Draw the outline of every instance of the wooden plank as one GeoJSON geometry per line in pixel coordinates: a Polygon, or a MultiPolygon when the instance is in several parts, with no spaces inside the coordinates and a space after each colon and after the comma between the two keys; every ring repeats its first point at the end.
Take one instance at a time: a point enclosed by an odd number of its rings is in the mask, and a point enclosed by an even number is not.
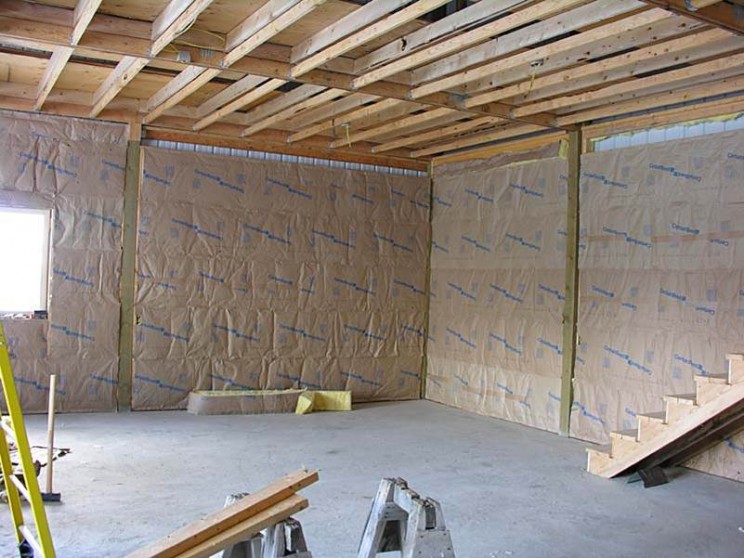
{"type": "Polygon", "coordinates": [[[413,83],[420,84],[444,77],[452,73],[496,58],[500,58],[538,43],[544,43],[554,38],[566,35],[615,17],[626,14],[645,6],[642,2],[634,0],[597,0],[586,4],[580,5],[518,29],[416,69],[412,72],[413,83]]]}
{"type": "Polygon", "coordinates": [[[380,99],[378,96],[356,93],[322,107],[307,111],[292,118],[288,123],[291,129],[298,130],[306,127],[319,121],[335,117],[351,111],[358,108],[363,105],[369,104],[380,99]]]}
{"type": "Polygon", "coordinates": [[[74,49],[71,47],[58,47],[53,52],[43,74],[37,89],[34,110],[41,110],[43,105],[72,54],[74,49]]]}
{"type": "Polygon", "coordinates": [[[136,272],[135,268],[136,252],[138,204],[141,170],[141,153],[139,141],[129,141],[127,147],[126,168],[124,186],[124,199],[122,245],[122,264],[120,278],[120,293],[121,301],[120,310],[119,361],[117,380],[117,411],[131,411],[132,383],[135,312],[134,314],[135,280],[136,272]]]}
{"type": "Polygon", "coordinates": [[[286,137],[282,140],[268,140],[260,135],[255,137],[241,138],[235,135],[187,132],[181,129],[167,128],[151,128],[146,128],[146,137],[150,139],[157,139],[203,145],[209,145],[236,149],[253,150],[329,160],[344,161],[422,171],[428,170],[428,160],[417,160],[393,154],[383,156],[351,150],[332,150],[325,145],[321,147],[313,144],[292,145],[286,143],[286,137]]]}
{"type": "Polygon", "coordinates": [[[370,53],[357,59],[354,64],[354,73],[360,75],[365,73],[373,68],[409,53],[437,39],[484,20],[493,18],[498,16],[512,4],[518,4],[523,0],[517,0],[505,4],[504,0],[482,0],[477,3],[466,7],[440,20],[433,22],[414,32],[389,42],[385,45],[370,53]]]}
{"type": "Polygon", "coordinates": [[[394,61],[389,64],[370,71],[351,82],[355,88],[361,88],[368,84],[447,55],[483,41],[491,37],[502,34],[540,18],[547,17],[585,2],[585,0],[545,0],[490,23],[477,27],[470,31],[456,35],[450,39],[442,41],[394,61]]]}
{"type": "Polygon", "coordinates": [[[293,47],[290,60],[295,63],[321,50],[385,16],[397,9],[412,2],[414,0],[373,0],[358,8],[314,35],[293,47]]]}
{"type": "Polygon", "coordinates": [[[220,510],[193,522],[174,532],[160,540],[130,554],[127,558],[172,558],[183,556],[185,552],[209,540],[223,532],[290,498],[298,491],[318,481],[318,471],[296,471],[220,510]]]}
{"type": "Polygon", "coordinates": [[[343,116],[339,118],[334,118],[309,127],[289,136],[288,143],[292,143],[334,128],[343,124],[352,122],[400,105],[406,102],[394,99],[385,99],[371,105],[366,106],[343,116]]]}
{"type": "Polygon", "coordinates": [[[305,100],[319,93],[323,92],[326,88],[316,85],[302,85],[254,108],[245,114],[243,118],[246,125],[254,123],[305,100]]]}
{"type": "Polygon", "coordinates": [[[342,55],[359,46],[383,35],[447,3],[450,0],[418,0],[414,4],[395,13],[349,36],[295,64],[290,73],[292,79],[300,76],[324,64],[330,60],[342,55]]]}
{"type": "Polygon", "coordinates": [[[410,156],[416,158],[445,152],[490,142],[519,136],[543,130],[542,126],[532,125],[519,125],[507,128],[467,137],[446,143],[436,144],[433,146],[411,152],[410,156]]]}
{"type": "Polygon", "coordinates": [[[298,495],[293,495],[284,501],[224,531],[212,538],[179,555],[179,558],[210,558],[220,551],[244,541],[258,534],[263,530],[271,527],[308,507],[308,500],[298,495]]]}
{"type": "Polygon", "coordinates": [[[135,57],[124,56],[113,71],[108,75],[106,79],[96,91],[93,97],[93,104],[89,116],[93,118],[99,115],[103,110],[118,94],[148,63],[148,59],[135,57]]]}
{"type": "Polygon", "coordinates": [[[463,102],[466,107],[476,106],[489,102],[498,101],[521,95],[527,95],[547,87],[564,84],[567,90],[571,88],[574,81],[584,77],[598,75],[600,79],[604,80],[607,72],[611,70],[626,67],[651,58],[656,58],[670,53],[674,53],[705,44],[724,40],[732,36],[729,32],[718,29],[712,29],[700,33],[677,38],[601,60],[533,79],[527,79],[519,83],[496,90],[469,97],[463,102]]]}
{"type": "Polygon", "coordinates": [[[276,90],[287,82],[280,79],[270,79],[261,85],[239,97],[231,102],[196,122],[193,128],[196,131],[201,130],[228,115],[276,90]]]}
{"type": "Polygon", "coordinates": [[[330,146],[334,148],[369,139],[383,135],[389,132],[400,130],[431,120],[459,112],[452,109],[446,108],[439,108],[388,123],[381,126],[349,134],[346,138],[332,142],[330,146]]]}
{"type": "Polygon", "coordinates": [[[477,80],[483,77],[525,64],[529,65],[532,61],[546,58],[571,49],[583,46],[592,42],[623,31],[633,27],[647,26],[668,18],[669,14],[659,9],[654,9],[634,16],[589,30],[510,57],[457,73],[453,75],[412,89],[410,94],[411,98],[416,99],[447,89],[460,86],[466,83],[477,80]]]}
{"type": "Polygon", "coordinates": [[[233,83],[215,95],[206,100],[203,104],[198,107],[197,113],[200,118],[205,116],[217,110],[232,100],[252,90],[260,84],[268,80],[263,76],[255,76],[249,74],[233,83]]]}
{"type": "Polygon", "coordinates": [[[563,330],[561,392],[559,429],[560,435],[569,436],[571,411],[573,402],[573,389],[577,339],[578,299],[579,287],[578,282],[579,274],[578,267],[579,259],[580,213],[579,199],[581,170],[582,134],[580,130],[575,130],[568,133],[568,173],[567,196],[567,228],[564,293],[565,297],[562,313],[563,330]]]}
{"type": "Polygon", "coordinates": [[[213,0],[172,0],[153,22],[151,36],[153,43],[151,49],[152,53],[158,53],[169,44],[178,36],[190,27],[201,13],[211,4],[213,0]]]}
{"type": "Polygon", "coordinates": [[[566,132],[553,132],[534,137],[520,140],[502,142],[494,145],[472,149],[459,153],[440,156],[433,159],[431,164],[438,165],[477,159],[485,159],[493,157],[502,153],[511,153],[525,151],[541,147],[550,144],[554,144],[566,139],[566,132]]]}
{"type": "Polygon", "coordinates": [[[339,96],[348,94],[348,92],[337,89],[329,89],[310,98],[292,105],[280,111],[254,123],[242,132],[240,136],[244,137],[255,134],[257,132],[289,118],[297,113],[312,107],[317,106],[323,103],[330,102],[339,96]]]}
{"type": "Polygon", "coordinates": [[[144,123],[150,123],[159,117],[164,111],[180,102],[219,74],[220,70],[206,69],[194,66],[190,66],[183,71],[164,87],[153,95],[147,102],[146,107],[148,112],[143,118],[144,123]]]}
{"type": "Polygon", "coordinates": [[[73,21],[73,28],[70,41],[71,45],[77,45],[84,32],[85,32],[99,7],[101,0],[79,0],[74,10],[73,21]]]}
{"type": "Polygon", "coordinates": [[[515,116],[522,116],[571,106],[628,93],[632,93],[634,97],[643,96],[643,90],[660,85],[671,86],[681,81],[696,77],[707,77],[706,82],[715,79],[716,72],[726,71],[739,66],[744,70],[744,54],[739,54],[651,76],[644,78],[638,78],[608,86],[597,90],[562,97],[515,108],[513,112],[515,116]]]}
{"type": "Polygon", "coordinates": [[[741,17],[741,6],[726,2],[719,2],[715,4],[695,10],[689,10],[687,0],[644,0],[646,3],[661,7],[682,15],[699,20],[712,25],[731,31],[740,35],[744,35],[744,18],[741,17]]]}
{"type": "Polygon", "coordinates": [[[495,117],[483,117],[456,124],[443,128],[438,129],[413,136],[400,138],[378,145],[372,148],[372,153],[381,153],[390,150],[440,139],[451,135],[455,135],[481,127],[506,122],[505,120],[495,117]]]}
{"type": "Polygon", "coordinates": [[[559,117],[559,121],[566,125],[626,114],[648,109],[666,106],[728,93],[738,92],[744,89],[744,75],[739,77],[722,79],[713,84],[706,84],[690,87],[680,90],[673,90],[668,92],[609,106],[604,106],[559,117]]]}
{"type": "Polygon", "coordinates": [[[229,33],[227,37],[227,51],[221,64],[228,67],[254,49],[299,20],[327,0],[271,0],[247,19],[237,28],[229,33]]]}

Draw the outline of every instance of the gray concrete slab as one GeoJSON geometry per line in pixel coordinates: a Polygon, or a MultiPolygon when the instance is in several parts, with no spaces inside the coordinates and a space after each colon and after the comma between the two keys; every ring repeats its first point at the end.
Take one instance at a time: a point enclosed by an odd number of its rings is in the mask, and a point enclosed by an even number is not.
{"type": "MultiPolygon", "coordinates": [[[[321,481],[304,491],[312,506],[298,515],[315,558],[353,558],[370,504],[383,475],[406,478],[414,489],[441,501],[459,558],[604,557],[744,557],[744,485],[680,468],[671,484],[650,489],[621,480],[607,481],[585,473],[583,443],[503,421],[478,416],[424,401],[366,405],[350,413],[258,416],[193,416],[182,412],[58,415],[57,444],[71,447],[74,452],[57,463],[55,489],[62,493],[63,504],[50,506],[49,515],[60,558],[119,557],[204,514],[221,508],[228,493],[254,490],[299,467],[320,468],[321,481]]],[[[0,557],[15,556],[7,508],[0,515],[0,557]]],[[[32,443],[44,444],[45,417],[28,417],[32,443]]]]}

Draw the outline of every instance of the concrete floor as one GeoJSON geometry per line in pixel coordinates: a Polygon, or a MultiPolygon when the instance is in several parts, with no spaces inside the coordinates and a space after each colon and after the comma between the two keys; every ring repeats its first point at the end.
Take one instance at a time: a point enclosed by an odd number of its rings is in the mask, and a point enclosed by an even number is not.
{"type": "MultiPolygon", "coordinates": [[[[303,491],[311,507],[298,515],[315,558],[354,558],[372,497],[382,476],[401,476],[416,490],[441,501],[458,558],[547,557],[744,557],[744,485],[681,468],[671,484],[646,490],[639,484],[602,480],[584,472],[584,443],[506,422],[477,416],[426,401],[365,405],[350,413],[295,415],[199,417],[180,412],[66,415],[58,417],[57,443],[74,451],[58,462],[55,488],[62,493],[64,504],[49,506],[49,516],[59,558],[119,557],[222,505],[228,493],[255,490],[283,474],[303,467],[320,469],[320,482],[303,491]]],[[[7,508],[0,515],[0,557],[16,557],[7,508]]],[[[27,419],[32,443],[42,443],[45,417],[35,416],[27,419]]]]}

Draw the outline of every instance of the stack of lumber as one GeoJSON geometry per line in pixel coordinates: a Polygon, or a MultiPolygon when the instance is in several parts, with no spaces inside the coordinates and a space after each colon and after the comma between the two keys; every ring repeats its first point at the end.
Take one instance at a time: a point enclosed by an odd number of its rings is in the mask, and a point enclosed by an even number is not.
{"type": "Polygon", "coordinates": [[[283,521],[308,506],[308,500],[295,493],[318,480],[318,471],[297,471],[273,483],[262,489],[239,500],[228,506],[191,523],[161,539],[128,555],[127,558],[207,558],[224,549],[251,538],[263,530],[283,521]]]}

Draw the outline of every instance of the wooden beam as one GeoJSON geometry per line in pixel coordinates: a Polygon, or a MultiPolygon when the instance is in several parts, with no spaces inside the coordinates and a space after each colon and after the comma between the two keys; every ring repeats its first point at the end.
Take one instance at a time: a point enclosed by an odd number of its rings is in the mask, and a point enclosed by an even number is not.
{"type": "MultiPolygon", "coordinates": [[[[149,49],[149,56],[156,56],[180,33],[194,22],[204,9],[208,7],[212,0],[171,0],[161,12],[152,25],[151,33],[152,43],[149,49]]],[[[97,90],[94,96],[94,102],[90,113],[90,117],[96,117],[118,94],[149,62],[149,58],[128,55],[123,57],[112,72],[97,90]]]]}
{"type": "Polygon", "coordinates": [[[503,0],[482,0],[477,3],[462,9],[440,20],[433,22],[414,32],[392,41],[372,52],[357,59],[354,64],[354,73],[361,75],[376,67],[407,54],[440,38],[481,21],[497,17],[508,7],[503,0]]]}
{"type": "Polygon", "coordinates": [[[498,76],[499,72],[522,65],[528,65],[535,60],[545,59],[558,53],[586,45],[592,42],[634,27],[647,26],[670,17],[664,10],[654,9],[609,24],[596,27],[592,29],[515,55],[468,70],[462,71],[448,77],[431,82],[413,89],[410,94],[411,98],[417,99],[447,89],[460,86],[465,83],[471,82],[492,74],[498,76]]]}
{"type": "Polygon", "coordinates": [[[288,143],[292,143],[312,136],[340,125],[347,124],[352,122],[400,105],[407,102],[394,99],[385,99],[347,114],[341,117],[328,120],[301,130],[288,137],[288,143]]]}
{"type": "Polygon", "coordinates": [[[234,82],[217,94],[211,97],[198,107],[197,111],[198,117],[203,117],[215,111],[232,100],[243,95],[252,90],[259,85],[267,81],[267,78],[263,76],[255,76],[250,74],[234,82]]]}
{"type": "Polygon", "coordinates": [[[562,108],[626,94],[630,94],[633,97],[642,97],[644,89],[664,85],[670,87],[677,83],[694,78],[703,78],[706,82],[716,79],[718,73],[728,71],[739,67],[739,71],[744,72],[744,54],[739,54],[666,72],[643,78],[639,78],[619,83],[597,90],[571,95],[536,103],[514,109],[514,114],[519,116],[562,108]]]}
{"type": "Polygon", "coordinates": [[[399,148],[441,139],[445,137],[458,134],[478,128],[505,122],[505,120],[495,117],[483,117],[456,124],[443,128],[438,129],[413,136],[400,138],[378,145],[372,148],[372,153],[380,153],[399,148]]]}
{"type": "Polygon", "coordinates": [[[415,158],[451,151],[504,139],[512,138],[543,130],[542,127],[534,125],[518,125],[505,128],[498,128],[497,130],[471,136],[467,136],[461,139],[445,143],[432,145],[433,146],[411,152],[410,157],[415,158]]]}
{"type": "Polygon", "coordinates": [[[258,100],[287,83],[285,80],[277,79],[270,79],[259,86],[251,90],[217,110],[199,120],[194,124],[193,129],[197,131],[201,130],[245,106],[258,100]]]}
{"type": "MultiPolygon", "coordinates": [[[[396,60],[387,65],[372,70],[354,80],[352,84],[356,89],[403,71],[447,55],[483,41],[491,37],[503,34],[511,30],[541,18],[550,16],[583,3],[587,0],[545,0],[497,20],[435,44],[404,57],[396,60]]],[[[521,3],[516,0],[506,3],[509,7],[521,3]]],[[[532,37],[534,41],[541,40],[539,36],[532,37]]]]}
{"type": "Polygon", "coordinates": [[[559,118],[566,126],[582,122],[586,122],[608,117],[617,116],[660,107],[731,93],[744,92],[744,75],[730,78],[721,79],[712,84],[704,84],[666,92],[624,102],[591,109],[570,114],[559,118]]]}
{"type": "Polygon", "coordinates": [[[311,97],[303,101],[296,103],[272,115],[268,116],[246,128],[241,134],[243,138],[254,134],[259,131],[269,127],[276,123],[287,119],[302,111],[336,99],[340,96],[349,94],[346,91],[337,89],[331,89],[311,97]]]}
{"type": "Polygon", "coordinates": [[[373,0],[358,8],[292,48],[290,61],[296,63],[340,40],[387,15],[397,9],[412,2],[414,0],[373,0]]]}
{"type": "Polygon", "coordinates": [[[733,3],[725,2],[718,2],[713,5],[699,8],[694,10],[690,10],[687,2],[690,0],[644,0],[645,2],[668,10],[733,32],[742,35],[744,34],[744,16],[742,16],[742,7],[733,3]]]}
{"type": "Polygon", "coordinates": [[[261,7],[227,35],[227,52],[223,58],[222,65],[228,67],[251,51],[303,17],[325,2],[327,0],[270,0],[261,7]]]}
{"type": "Polygon", "coordinates": [[[498,101],[521,95],[532,95],[544,88],[564,84],[567,90],[573,87],[573,83],[581,78],[597,75],[599,80],[604,81],[609,71],[633,65],[651,59],[660,57],[718,41],[722,41],[732,37],[729,32],[718,29],[712,29],[699,33],[670,40],[601,60],[554,73],[533,79],[526,79],[519,83],[464,99],[464,107],[472,107],[489,102],[498,101]]]}
{"type": "Polygon", "coordinates": [[[117,383],[117,411],[130,411],[132,402],[132,381],[134,338],[134,326],[135,316],[134,305],[136,278],[135,264],[136,260],[137,225],[141,166],[141,156],[140,141],[128,141],[124,187],[123,230],[122,239],[122,261],[120,277],[120,294],[121,298],[120,313],[119,356],[117,383]]]}
{"type": "Polygon", "coordinates": [[[435,119],[454,114],[458,112],[452,109],[446,108],[439,108],[388,123],[381,126],[349,134],[347,138],[333,142],[329,145],[334,148],[383,135],[390,132],[396,131],[435,119]]]}
{"type": "Polygon", "coordinates": [[[298,491],[318,481],[318,471],[297,471],[243,498],[220,510],[187,525],[164,538],[130,554],[127,558],[176,558],[194,547],[247,520],[285,500],[292,496],[298,491]]]}
{"type": "Polygon", "coordinates": [[[500,142],[494,145],[471,149],[458,153],[439,156],[432,159],[432,164],[437,166],[450,163],[479,159],[487,159],[503,153],[509,153],[522,152],[541,147],[550,144],[554,144],[566,139],[567,136],[565,132],[552,132],[525,139],[519,139],[511,141],[500,142]]]}
{"type": "Polygon", "coordinates": [[[324,64],[330,60],[342,55],[359,46],[375,39],[447,3],[450,0],[418,0],[414,4],[362,29],[355,33],[314,54],[295,64],[290,73],[292,79],[300,76],[324,64]]]}
{"type": "Polygon", "coordinates": [[[501,58],[529,47],[537,43],[544,44],[552,39],[565,36],[628,13],[647,8],[642,2],[634,0],[596,0],[569,9],[497,37],[418,68],[412,71],[412,80],[414,84],[421,84],[441,78],[471,66],[480,65],[497,58],[501,58]]]}
{"type": "Polygon", "coordinates": [[[326,146],[287,144],[286,137],[282,140],[271,141],[261,137],[254,137],[242,138],[236,135],[216,134],[201,132],[187,132],[181,129],[153,127],[147,127],[145,131],[145,138],[196,144],[247,150],[254,150],[327,160],[344,161],[422,171],[428,170],[428,160],[417,160],[392,154],[388,155],[377,155],[349,150],[332,150],[326,146]]]}
{"type": "Polygon", "coordinates": [[[577,344],[577,333],[579,278],[580,207],[579,200],[581,170],[582,135],[580,129],[568,132],[568,164],[566,249],[563,316],[562,368],[559,431],[561,435],[568,436],[570,432],[570,418],[573,400],[573,390],[575,363],[577,344]]]}
{"type": "Polygon", "coordinates": [[[220,70],[207,69],[194,66],[190,66],[184,70],[168,84],[148,99],[146,107],[148,112],[143,118],[144,123],[149,123],[155,120],[168,109],[176,105],[215,77],[220,74],[220,70]]]}
{"type": "Polygon", "coordinates": [[[101,0],[79,0],[74,10],[73,19],[73,29],[71,34],[70,43],[72,46],[77,45],[89,25],[100,5],[101,0]]]}
{"type": "Polygon", "coordinates": [[[122,59],[95,92],[93,99],[93,106],[89,115],[92,118],[97,117],[104,109],[118,94],[147,64],[149,60],[144,58],[125,56],[122,59]]]}
{"type": "Polygon", "coordinates": [[[33,108],[37,111],[41,109],[49,94],[57,81],[73,52],[74,47],[58,47],[53,52],[43,74],[37,89],[35,103],[33,108]]]}
{"type": "Polygon", "coordinates": [[[243,120],[246,125],[254,123],[294,105],[322,92],[326,89],[322,86],[314,85],[302,85],[254,108],[243,116],[243,120]]]}
{"type": "Polygon", "coordinates": [[[153,41],[151,51],[153,54],[157,54],[177,37],[190,27],[202,12],[211,4],[213,0],[172,0],[161,12],[152,25],[151,37],[153,41]]]}
{"type": "Polygon", "coordinates": [[[378,96],[356,93],[321,107],[316,108],[305,112],[292,118],[288,123],[291,129],[297,130],[327,119],[336,117],[365,105],[372,103],[380,99],[378,96]]]}

